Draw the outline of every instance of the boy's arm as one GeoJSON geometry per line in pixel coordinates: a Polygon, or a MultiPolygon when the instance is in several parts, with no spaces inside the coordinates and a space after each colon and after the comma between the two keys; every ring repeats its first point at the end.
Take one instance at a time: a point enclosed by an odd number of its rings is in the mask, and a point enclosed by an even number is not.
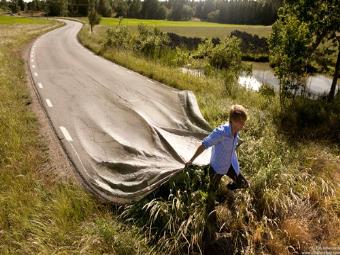
{"type": "Polygon", "coordinates": [[[191,165],[192,165],[192,163],[205,149],[205,148],[202,143],[197,149],[195,153],[189,161],[185,163],[185,167],[187,167],[191,165]]]}
{"type": "Polygon", "coordinates": [[[202,143],[197,149],[195,153],[189,161],[185,163],[185,167],[186,167],[190,166],[195,159],[206,149],[216,144],[222,140],[224,136],[224,134],[223,127],[221,126],[219,127],[214,129],[207,137],[203,139],[202,143]]]}

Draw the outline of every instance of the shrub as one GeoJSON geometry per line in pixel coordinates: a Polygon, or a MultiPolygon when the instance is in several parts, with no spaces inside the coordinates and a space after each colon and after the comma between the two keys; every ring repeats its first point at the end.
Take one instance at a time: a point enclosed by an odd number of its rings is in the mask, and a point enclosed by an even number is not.
{"type": "Polygon", "coordinates": [[[197,51],[193,54],[193,58],[199,59],[206,58],[210,56],[211,56],[213,49],[214,48],[216,44],[214,44],[213,40],[206,39],[204,42],[199,44],[198,47],[197,51]]]}
{"type": "Polygon", "coordinates": [[[332,103],[327,103],[325,99],[312,100],[307,98],[299,97],[283,108],[281,112],[277,113],[278,126],[288,135],[297,139],[305,138],[306,139],[316,139],[314,138],[329,139],[339,143],[340,139],[340,92],[338,94],[332,103]]]}
{"type": "Polygon", "coordinates": [[[138,36],[134,37],[133,49],[137,52],[143,53],[142,54],[147,57],[155,58],[159,58],[167,49],[168,39],[167,35],[159,30],[160,29],[155,28],[152,30],[147,27],[144,25],[140,24],[138,27],[138,36]]]}
{"type": "Polygon", "coordinates": [[[171,48],[180,47],[184,47],[188,49],[189,50],[197,49],[198,45],[202,43],[203,41],[203,39],[199,37],[189,37],[183,36],[170,32],[167,33],[169,40],[169,45],[171,48]]]}
{"type": "Polygon", "coordinates": [[[175,66],[183,66],[189,63],[191,59],[190,54],[187,50],[184,50],[178,47],[176,47],[175,52],[175,54],[172,60],[171,59],[171,64],[175,66]]]}
{"type": "Polygon", "coordinates": [[[121,21],[118,25],[113,28],[108,29],[107,32],[107,36],[105,44],[106,47],[113,47],[121,49],[126,49],[130,48],[131,40],[131,35],[126,25],[121,25],[121,21]]]}
{"type": "Polygon", "coordinates": [[[257,35],[253,35],[243,31],[235,30],[233,31],[232,31],[230,35],[238,38],[242,40],[240,45],[242,53],[246,53],[251,54],[249,53],[258,54],[265,54],[267,57],[269,53],[268,40],[264,37],[260,37],[257,35]]]}
{"type": "Polygon", "coordinates": [[[220,69],[224,68],[229,69],[234,69],[236,70],[241,64],[241,53],[239,45],[240,45],[240,40],[234,37],[229,37],[224,40],[221,44],[217,45],[212,49],[209,61],[210,65],[216,68],[220,69]]]}

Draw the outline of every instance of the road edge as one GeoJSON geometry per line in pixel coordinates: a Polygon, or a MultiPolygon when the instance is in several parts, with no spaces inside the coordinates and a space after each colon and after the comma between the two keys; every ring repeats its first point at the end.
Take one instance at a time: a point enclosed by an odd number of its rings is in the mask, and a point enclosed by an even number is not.
{"type": "MultiPolygon", "coordinates": [[[[31,100],[30,109],[35,115],[37,119],[40,139],[43,140],[44,145],[46,145],[48,158],[47,162],[43,164],[39,170],[41,172],[53,181],[70,182],[77,185],[82,184],[76,174],[75,167],[64,150],[62,143],[58,137],[45,108],[42,99],[37,90],[37,88],[29,68],[29,57],[32,46],[34,43],[41,35],[40,35],[24,46],[24,47],[21,53],[21,57],[24,62],[24,68],[26,76],[26,84],[31,100]]],[[[59,27],[46,31],[43,35],[52,30],[59,28],[59,27]]]]}

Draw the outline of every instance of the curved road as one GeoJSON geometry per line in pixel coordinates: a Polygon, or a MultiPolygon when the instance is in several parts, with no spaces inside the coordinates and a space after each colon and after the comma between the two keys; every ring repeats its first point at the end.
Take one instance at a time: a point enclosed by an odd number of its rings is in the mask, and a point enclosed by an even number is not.
{"type": "MultiPolygon", "coordinates": [[[[180,91],[163,85],[97,56],[82,46],[75,37],[81,28],[81,23],[65,20],[66,26],[50,32],[37,39],[31,49],[29,63],[34,83],[54,128],[66,151],[75,166],[87,188],[104,200],[116,203],[128,203],[139,200],[158,187],[183,168],[183,163],[191,157],[195,149],[210,129],[200,112],[194,95],[188,91],[180,91]]],[[[207,151],[194,162],[200,164],[207,164],[211,151],[207,151]]]]}

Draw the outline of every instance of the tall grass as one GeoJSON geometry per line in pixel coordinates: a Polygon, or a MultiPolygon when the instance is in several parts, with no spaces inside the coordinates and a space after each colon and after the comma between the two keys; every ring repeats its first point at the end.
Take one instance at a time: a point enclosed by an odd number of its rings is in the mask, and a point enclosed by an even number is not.
{"type": "Polygon", "coordinates": [[[43,25],[47,23],[48,23],[48,18],[31,18],[23,17],[5,16],[0,16],[0,24],[3,25],[16,25],[17,27],[17,24],[39,24],[43,25]]]}
{"type": "Polygon", "coordinates": [[[46,145],[39,134],[39,126],[35,115],[30,108],[31,101],[26,84],[26,77],[21,52],[26,44],[55,25],[61,26],[55,22],[42,20],[31,19],[27,25],[17,24],[17,19],[11,19],[11,25],[0,25],[0,168],[0,254],[7,254],[146,254],[150,253],[150,249],[143,238],[135,227],[120,223],[112,213],[110,206],[100,204],[80,187],[69,181],[59,183],[54,176],[46,175],[44,167],[49,158],[46,152],[46,145]]]}
{"type": "Polygon", "coordinates": [[[205,245],[202,235],[205,222],[204,209],[207,198],[207,174],[200,168],[186,170],[174,181],[134,205],[124,208],[123,218],[133,222],[144,229],[149,240],[162,252],[172,254],[180,254],[194,252],[210,254],[284,254],[307,251],[314,245],[339,245],[339,230],[334,227],[339,225],[339,190],[337,184],[339,180],[339,145],[317,140],[297,140],[284,134],[276,119],[280,112],[279,100],[277,96],[264,90],[258,93],[248,91],[238,86],[232,75],[197,77],[182,73],[170,64],[148,59],[127,50],[108,49],[102,46],[106,36],[98,30],[91,36],[86,25],[78,35],[81,43],[98,54],[119,64],[173,87],[192,90],[196,94],[200,108],[204,116],[213,127],[226,121],[228,117],[227,109],[234,103],[241,103],[249,109],[250,117],[241,136],[246,142],[240,146],[238,153],[242,171],[251,184],[250,189],[239,192],[228,192],[224,186],[229,180],[224,177],[218,191],[216,208],[219,230],[217,242],[205,245]]]}

